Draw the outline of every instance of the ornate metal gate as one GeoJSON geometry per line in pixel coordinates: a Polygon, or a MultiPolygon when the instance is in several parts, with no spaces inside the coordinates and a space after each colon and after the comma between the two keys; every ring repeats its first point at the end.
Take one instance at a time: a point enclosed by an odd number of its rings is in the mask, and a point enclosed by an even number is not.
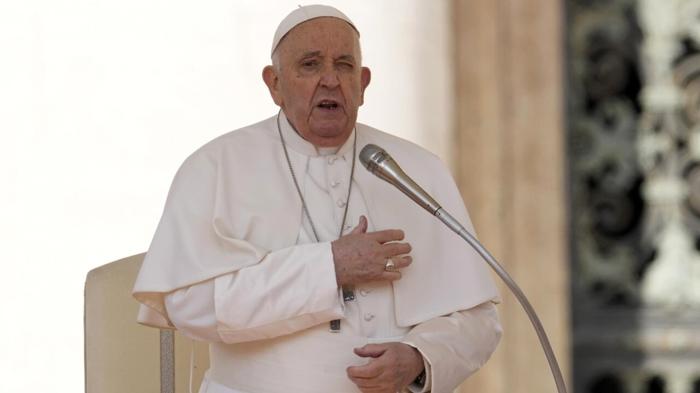
{"type": "Polygon", "coordinates": [[[700,393],[700,198],[700,30],[700,0],[568,0],[568,123],[572,264],[574,387],[577,392],[651,392],[700,393]]]}

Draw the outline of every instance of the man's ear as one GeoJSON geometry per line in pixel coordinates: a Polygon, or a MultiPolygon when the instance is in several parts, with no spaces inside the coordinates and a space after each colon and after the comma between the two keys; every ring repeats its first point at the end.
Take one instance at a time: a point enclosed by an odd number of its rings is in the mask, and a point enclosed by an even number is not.
{"type": "Polygon", "coordinates": [[[371,80],[371,72],[369,68],[367,67],[362,67],[361,72],[361,100],[360,104],[361,106],[364,102],[364,94],[365,90],[368,86],[371,80]]]}
{"type": "Polygon", "coordinates": [[[283,101],[279,89],[279,78],[275,69],[273,65],[269,65],[263,68],[262,77],[269,90],[271,96],[273,100],[278,106],[282,106],[283,101]]]}

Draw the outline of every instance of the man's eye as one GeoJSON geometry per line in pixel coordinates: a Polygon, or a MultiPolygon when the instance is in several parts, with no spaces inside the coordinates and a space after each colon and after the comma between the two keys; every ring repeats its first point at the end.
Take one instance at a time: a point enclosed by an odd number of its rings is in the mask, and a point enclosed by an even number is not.
{"type": "Polygon", "coordinates": [[[315,67],[318,63],[317,61],[313,60],[310,60],[302,62],[302,66],[308,68],[315,67]]]}

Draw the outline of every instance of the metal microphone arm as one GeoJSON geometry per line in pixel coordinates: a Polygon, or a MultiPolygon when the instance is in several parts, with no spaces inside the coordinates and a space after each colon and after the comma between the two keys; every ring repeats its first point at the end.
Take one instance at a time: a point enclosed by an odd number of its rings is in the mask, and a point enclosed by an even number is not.
{"type": "Polygon", "coordinates": [[[367,144],[360,153],[360,162],[372,173],[396,187],[422,207],[442,221],[447,226],[465,240],[489,265],[508,287],[522,306],[530,320],[535,330],[548,362],[557,388],[558,393],[566,393],[566,387],[557,361],[545,331],[534,309],[520,288],[505,270],[483,245],[416,183],[407,175],[403,171],[387,152],[378,146],[371,144],[367,144]]]}
{"type": "Polygon", "coordinates": [[[489,265],[504,282],[517,299],[525,311],[531,322],[536,332],[550,367],[557,389],[558,393],[566,393],[566,388],[563,377],[551,345],[544,329],[534,309],[520,288],[505,270],[483,245],[456,220],[446,211],[441,207],[433,214],[439,219],[448,227],[465,240],[489,265]]]}

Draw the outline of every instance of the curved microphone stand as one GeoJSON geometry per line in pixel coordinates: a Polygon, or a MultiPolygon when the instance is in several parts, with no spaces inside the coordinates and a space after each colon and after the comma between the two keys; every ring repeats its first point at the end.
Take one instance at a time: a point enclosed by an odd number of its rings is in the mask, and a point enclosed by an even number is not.
{"type": "Polygon", "coordinates": [[[557,389],[558,393],[566,393],[566,387],[557,361],[545,331],[534,309],[520,288],[505,270],[483,245],[416,183],[408,177],[388,153],[378,146],[369,143],[362,150],[360,154],[360,160],[367,169],[380,178],[397,187],[410,198],[437,218],[466,241],[489,265],[508,287],[522,306],[530,320],[536,332],[550,367],[557,389]]]}
{"type": "Polygon", "coordinates": [[[489,265],[505,283],[517,299],[525,311],[531,322],[536,332],[548,362],[556,384],[557,389],[559,393],[566,393],[566,387],[557,361],[545,331],[534,309],[520,288],[505,270],[483,245],[456,220],[448,213],[444,209],[440,208],[433,214],[447,226],[465,240],[489,265]]]}

